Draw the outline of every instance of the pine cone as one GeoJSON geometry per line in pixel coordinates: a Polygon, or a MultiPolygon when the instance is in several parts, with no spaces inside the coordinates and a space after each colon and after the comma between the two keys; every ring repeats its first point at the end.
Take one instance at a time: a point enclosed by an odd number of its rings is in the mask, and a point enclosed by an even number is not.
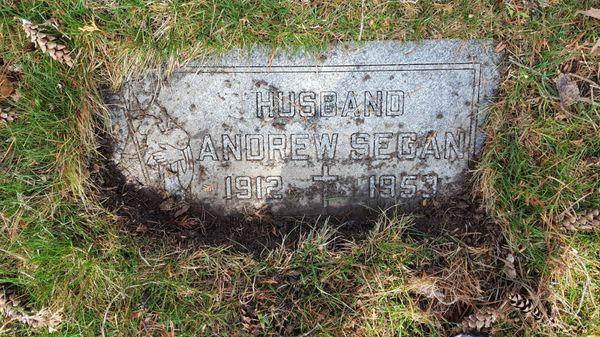
{"type": "Polygon", "coordinates": [[[13,121],[17,120],[17,115],[12,108],[8,107],[9,108],[0,108],[0,124],[5,123],[13,122],[13,121]]]}
{"type": "Polygon", "coordinates": [[[47,329],[50,333],[55,332],[62,321],[62,309],[56,310],[43,309],[36,313],[30,314],[31,309],[27,306],[23,306],[20,300],[13,294],[8,294],[4,291],[0,291],[0,319],[3,316],[9,320],[15,321],[32,327],[36,329],[47,329]]]}
{"type": "Polygon", "coordinates": [[[511,306],[517,309],[523,313],[527,315],[531,315],[536,321],[540,321],[543,319],[543,315],[537,306],[532,300],[515,293],[509,296],[509,302],[511,306]]]}
{"type": "Polygon", "coordinates": [[[595,209],[579,214],[568,216],[563,222],[561,226],[568,230],[597,230],[600,226],[600,209],[595,209]]]}
{"type": "Polygon", "coordinates": [[[473,331],[474,328],[477,331],[481,331],[482,328],[490,328],[493,323],[498,319],[499,315],[498,310],[489,308],[484,308],[478,310],[474,313],[464,319],[461,325],[463,331],[473,331]]]}
{"type": "Polygon", "coordinates": [[[73,67],[74,63],[70,55],[70,51],[67,50],[66,46],[55,42],[56,37],[43,33],[38,25],[34,25],[27,20],[21,18],[23,28],[26,34],[34,44],[44,52],[50,55],[50,57],[60,63],[68,65],[69,67],[73,67]]]}

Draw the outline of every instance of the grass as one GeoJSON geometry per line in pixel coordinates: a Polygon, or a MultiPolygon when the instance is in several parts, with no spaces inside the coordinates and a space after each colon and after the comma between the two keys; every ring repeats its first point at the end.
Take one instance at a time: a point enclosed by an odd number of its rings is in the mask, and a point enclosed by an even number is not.
{"type": "Polygon", "coordinates": [[[501,318],[493,330],[504,336],[600,335],[598,304],[600,269],[598,232],[561,232],[560,221],[564,215],[600,208],[600,151],[598,91],[583,80],[578,81],[583,96],[597,100],[561,108],[553,79],[575,59],[578,65],[572,73],[599,84],[599,55],[590,52],[600,35],[600,21],[576,13],[600,4],[590,0],[504,1],[478,0],[446,2],[426,1],[160,1],[52,1],[4,0],[0,5],[0,74],[15,68],[21,75],[14,85],[21,96],[17,100],[1,96],[0,104],[14,106],[20,119],[0,126],[0,283],[36,310],[62,311],[62,323],[56,332],[0,318],[0,334],[21,336],[248,335],[286,335],[444,336],[476,308],[499,305],[498,291],[522,291],[544,304],[552,305],[558,328],[524,319],[501,318]],[[485,245],[470,244],[471,237],[445,234],[435,237],[407,235],[411,230],[411,218],[383,215],[367,239],[338,250],[331,247],[336,231],[320,222],[292,250],[281,248],[261,258],[220,247],[181,247],[125,232],[120,219],[99,205],[100,194],[90,178],[88,162],[98,154],[93,124],[103,114],[98,89],[101,85],[113,88],[152,65],[169,70],[196,57],[260,43],[276,48],[322,48],[335,41],[387,39],[414,40],[425,38],[491,38],[503,44],[506,55],[504,80],[495,103],[491,106],[486,149],[475,173],[476,190],[502,235],[485,245]],[[37,23],[56,20],[46,28],[77,54],[75,67],[69,69],[29,46],[16,16],[37,23]],[[512,282],[503,275],[503,261],[508,251],[515,255],[518,279],[512,282]]]}

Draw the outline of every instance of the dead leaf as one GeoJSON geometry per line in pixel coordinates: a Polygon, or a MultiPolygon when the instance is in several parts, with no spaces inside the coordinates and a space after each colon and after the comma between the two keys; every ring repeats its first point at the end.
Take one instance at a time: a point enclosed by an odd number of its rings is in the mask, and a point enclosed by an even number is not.
{"type": "Polygon", "coordinates": [[[541,200],[535,196],[529,196],[526,200],[528,205],[532,206],[536,206],[545,207],[545,202],[542,200],[541,200]]]}
{"type": "Polygon", "coordinates": [[[600,9],[595,8],[591,8],[586,11],[578,11],[577,14],[582,14],[600,20],[600,9]]]}
{"type": "Polygon", "coordinates": [[[561,73],[554,81],[556,85],[557,90],[559,94],[562,106],[568,106],[576,102],[580,99],[580,94],[579,89],[576,82],[572,81],[568,75],[561,73]]]}
{"type": "Polygon", "coordinates": [[[11,81],[9,79],[5,74],[0,74],[0,100],[3,100],[9,98],[14,92],[14,88],[11,81]]]}
{"type": "Polygon", "coordinates": [[[184,214],[190,209],[190,205],[183,205],[174,215],[175,219],[176,218],[184,214]]]}
{"type": "Polygon", "coordinates": [[[174,224],[180,227],[188,229],[192,228],[199,225],[201,223],[199,219],[191,217],[185,216],[181,218],[174,221],[174,224]]]}
{"type": "Polygon", "coordinates": [[[499,53],[503,52],[506,48],[506,43],[503,41],[502,41],[496,45],[494,49],[494,53],[499,53]]]}

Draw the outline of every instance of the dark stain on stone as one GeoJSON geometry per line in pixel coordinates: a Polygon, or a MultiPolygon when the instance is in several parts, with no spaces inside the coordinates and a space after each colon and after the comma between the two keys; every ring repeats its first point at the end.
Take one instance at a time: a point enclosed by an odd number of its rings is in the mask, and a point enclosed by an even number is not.
{"type": "Polygon", "coordinates": [[[205,166],[201,165],[199,165],[198,178],[200,179],[204,179],[206,176],[207,175],[205,166]]]}
{"type": "Polygon", "coordinates": [[[273,121],[272,126],[275,128],[279,130],[285,131],[286,129],[286,124],[281,122],[274,122],[273,121]]]}
{"type": "Polygon", "coordinates": [[[267,86],[268,88],[268,82],[267,82],[263,80],[257,80],[259,81],[255,81],[254,83],[257,88],[260,88],[262,86],[267,86]]]}
{"type": "Polygon", "coordinates": [[[230,132],[233,130],[231,126],[229,124],[223,123],[222,122],[222,127],[226,130],[230,132]]]}

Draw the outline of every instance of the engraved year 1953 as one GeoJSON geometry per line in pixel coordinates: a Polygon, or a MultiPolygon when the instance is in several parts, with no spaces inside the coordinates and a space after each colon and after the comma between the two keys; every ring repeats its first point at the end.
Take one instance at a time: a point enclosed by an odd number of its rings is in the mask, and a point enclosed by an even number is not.
{"type": "Polygon", "coordinates": [[[416,196],[420,196],[424,198],[429,198],[434,196],[438,189],[438,178],[437,174],[402,174],[398,176],[394,174],[386,174],[384,175],[373,175],[369,177],[369,198],[376,198],[392,199],[397,198],[411,198],[416,196]]]}

